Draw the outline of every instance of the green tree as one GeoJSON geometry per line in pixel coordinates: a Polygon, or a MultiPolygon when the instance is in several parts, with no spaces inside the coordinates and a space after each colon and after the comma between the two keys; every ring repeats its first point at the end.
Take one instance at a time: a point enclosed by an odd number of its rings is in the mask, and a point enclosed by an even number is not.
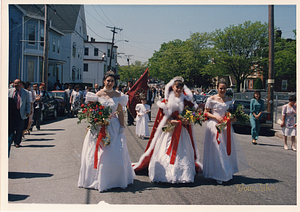
{"type": "Polygon", "coordinates": [[[260,65],[262,53],[263,49],[268,45],[268,25],[265,23],[263,24],[260,22],[251,23],[250,21],[246,21],[245,23],[237,25],[238,26],[231,25],[223,30],[223,31],[219,29],[212,33],[213,35],[213,42],[214,50],[211,54],[212,62],[205,68],[211,71],[216,74],[229,74],[234,76],[237,82],[236,87],[238,93],[240,90],[240,84],[251,74],[256,70],[250,68],[255,65],[260,65]]]}
{"type": "Polygon", "coordinates": [[[135,63],[128,66],[124,65],[125,66],[120,66],[118,70],[118,74],[120,75],[120,81],[126,82],[127,81],[130,79],[136,79],[140,78],[140,77],[144,72],[147,67],[147,62],[142,63],[141,61],[135,61],[135,63]]]}
{"type": "Polygon", "coordinates": [[[151,76],[165,80],[167,82],[171,79],[176,76],[182,76],[185,80],[185,84],[188,86],[199,86],[203,85],[208,86],[211,82],[211,75],[206,72],[205,66],[208,62],[209,58],[208,52],[211,35],[208,33],[197,33],[199,32],[191,34],[190,38],[185,41],[182,41],[178,39],[162,44],[160,50],[155,52],[148,62],[151,76]]]}
{"type": "Polygon", "coordinates": [[[254,83],[253,88],[254,89],[262,89],[262,82],[261,78],[257,78],[254,83]]]}

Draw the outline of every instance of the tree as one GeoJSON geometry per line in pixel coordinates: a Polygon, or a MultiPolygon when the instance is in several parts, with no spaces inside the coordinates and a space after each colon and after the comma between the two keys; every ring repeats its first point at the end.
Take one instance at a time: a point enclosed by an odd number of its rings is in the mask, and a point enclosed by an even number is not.
{"type": "Polygon", "coordinates": [[[162,44],[160,50],[155,52],[148,62],[151,76],[164,79],[167,83],[171,79],[176,76],[182,76],[185,80],[185,84],[188,86],[193,86],[210,85],[212,76],[205,71],[205,65],[208,64],[209,58],[208,52],[209,44],[212,36],[208,33],[197,33],[199,32],[191,34],[190,38],[185,41],[182,41],[178,39],[162,44]]]}
{"type": "Polygon", "coordinates": [[[126,82],[124,81],[128,81],[130,79],[136,79],[140,78],[140,77],[144,72],[147,67],[147,62],[143,63],[140,61],[135,61],[135,63],[128,66],[124,65],[119,67],[118,72],[120,76],[120,80],[126,82]]]}
{"type": "Polygon", "coordinates": [[[263,49],[268,45],[268,25],[265,23],[263,24],[260,22],[251,23],[250,21],[246,21],[246,22],[237,26],[231,25],[227,27],[222,31],[219,29],[212,33],[213,35],[213,40],[214,50],[211,55],[212,59],[212,63],[207,67],[208,70],[212,70],[219,74],[229,74],[234,76],[237,82],[236,87],[238,93],[240,90],[240,84],[251,74],[256,70],[250,68],[255,65],[260,65],[262,53],[263,49]]]}
{"type": "Polygon", "coordinates": [[[253,88],[254,89],[262,89],[262,82],[261,78],[257,78],[254,83],[253,88]]]}

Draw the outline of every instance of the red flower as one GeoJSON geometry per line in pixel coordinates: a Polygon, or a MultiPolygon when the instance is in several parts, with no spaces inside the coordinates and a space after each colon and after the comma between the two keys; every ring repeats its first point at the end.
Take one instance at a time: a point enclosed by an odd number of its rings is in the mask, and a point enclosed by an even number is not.
{"type": "Polygon", "coordinates": [[[104,109],[105,107],[104,106],[100,106],[99,109],[104,109]]]}
{"type": "Polygon", "coordinates": [[[81,104],[82,109],[84,106],[84,104],[81,104]]]}
{"type": "Polygon", "coordinates": [[[97,122],[98,122],[98,118],[95,118],[94,121],[97,122]]]}
{"type": "Polygon", "coordinates": [[[83,112],[85,115],[86,111],[86,110],[84,110],[83,112]]]}
{"type": "Polygon", "coordinates": [[[87,108],[84,108],[84,111],[87,111],[87,108]]]}
{"type": "Polygon", "coordinates": [[[95,107],[92,108],[95,109],[95,107]]]}
{"type": "Polygon", "coordinates": [[[197,118],[198,122],[200,119],[201,118],[197,118]]]}
{"type": "Polygon", "coordinates": [[[97,114],[101,115],[104,113],[100,112],[97,114]]]}
{"type": "Polygon", "coordinates": [[[90,103],[88,103],[87,106],[90,106],[90,103]]]}
{"type": "Polygon", "coordinates": [[[94,111],[92,110],[94,109],[89,109],[90,112],[94,111]]]}
{"type": "Polygon", "coordinates": [[[97,108],[100,106],[96,105],[96,109],[97,108]]]}

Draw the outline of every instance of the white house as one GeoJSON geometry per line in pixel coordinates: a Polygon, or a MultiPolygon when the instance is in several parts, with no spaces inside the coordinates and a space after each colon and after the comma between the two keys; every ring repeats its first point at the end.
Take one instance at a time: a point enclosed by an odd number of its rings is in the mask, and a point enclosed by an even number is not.
{"type": "MultiPolygon", "coordinates": [[[[110,63],[111,47],[112,43],[108,42],[96,42],[94,38],[91,38],[91,41],[85,41],[84,44],[84,60],[83,77],[82,81],[85,83],[92,83],[93,85],[98,84],[99,86],[103,86],[103,80],[104,74],[108,71],[109,63],[110,63]]],[[[113,46],[113,51],[111,64],[112,70],[116,70],[117,56],[117,46],[113,46]]]]}

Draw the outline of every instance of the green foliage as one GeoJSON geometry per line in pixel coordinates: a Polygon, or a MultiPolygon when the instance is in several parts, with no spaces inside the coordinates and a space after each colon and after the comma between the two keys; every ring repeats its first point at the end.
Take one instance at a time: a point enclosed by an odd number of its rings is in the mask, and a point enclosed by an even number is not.
{"type": "Polygon", "coordinates": [[[253,88],[254,89],[262,89],[263,87],[262,86],[262,82],[261,78],[257,78],[254,83],[253,88]]]}
{"type": "Polygon", "coordinates": [[[238,93],[240,90],[240,84],[255,70],[251,69],[251,66],[260,64],[263,51],[263,48],[267,46],[268,44],[267,40],[268,36],[268,25],[265,23],[263,24],[260,22],[251,23],[250,21],[246,21],[246,22],[237,26],[231,25],[227,27],[222,31],[220,29],[213,32],[213,43],[215,51],[212,56],[214,59],[214,69],[220,70],[222,74],[229,74],[235,77],[237,82],[236,86],[238,93]]]}
{"type": "Polygon", "coordinates": [[[140,76],[144,73],[146,68],[147,68],[147,62],[143,63],[139,61],[135,61],[135,63],[128,66],[124,65],[119,67],[118,72],[120,76],[120,81],[126,82],[127,81],[130,79],[136,79],[140,78],[140,76]]]}

